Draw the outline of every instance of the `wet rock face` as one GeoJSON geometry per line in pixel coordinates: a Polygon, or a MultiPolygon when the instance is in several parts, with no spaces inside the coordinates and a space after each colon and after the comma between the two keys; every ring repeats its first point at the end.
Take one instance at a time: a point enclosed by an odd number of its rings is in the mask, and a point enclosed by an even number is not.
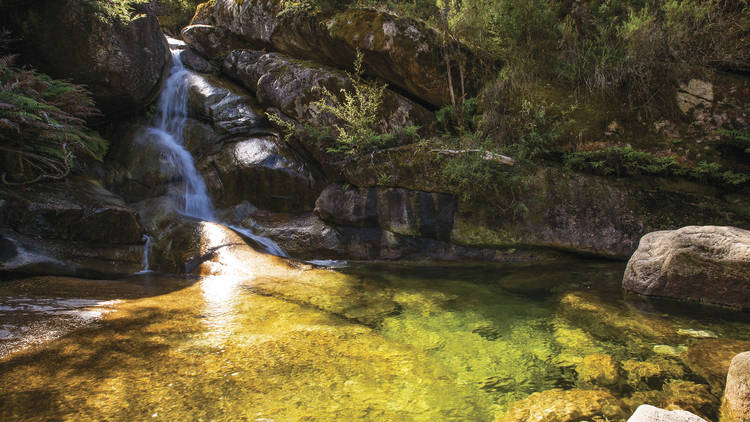
{"type": "Polygon", "coordinates": [[[649,405],[642,405],[637,408],[635,412],[628,420],[628,422],[707,422],[703,418],[683,410],[675,410],[669,411],[649,405]]]}
{"type": "Polygon", "coordinates": [[[515,403],[510,408],[504,415],[496,419],[495,422],[524,422],[528,421],[547,422],[571,422],[583,420],[599,419],[610,420],[624,420],[625,413],[619,401],[612,395],[606,391],[590,390],[567,390],[554,389],[530,395],[525,399],[515,403]]]}
{"type": "Polygon", "coordinates": [[[203,166],[210,168],[216,178],[208,178],[209,185],[215,179],[217,186],[211,190],[216,203],[219,207],[235,205],[247,199],[256,206],[273,211],[310,211],[321,188],[304,162],[285,144],[276,137],[254,137],[226,143],[219,153],[204,160],[203,166]]]}
{"type": "Polygon", "coordinates": [[[750,352],[746,352],[736,355],[732,360],[729,367],[724,395],[724,403],[723,414],[729,422],[737,422],[750,420],[750,352]]]}
{"type": "Polygon", "coordinates": [[[123,200],[107,190],[94,180],[82,178],[73,178],[63,182],[32,185],[11,190],[7,189],[0,190],[0,208],[2,208],[0,226],[10,228],[21,234],[49,239],[70,240],[109,244],[124,244],[140,242],[144,230],[139,222],[136,214],[123,200]]]}
{"type": "MultiPolygon", "coordinates": [[[[397,17],[384,12],[367,9],[351,9],[332,16],[279,16],[282,7],[278,3],[255,0],[238,3],[233,0],[218,0],[193,21],[194,24],[208,24],[225,29],[256,48],[273,49],[297,57],[309,59],[343,68],[350,67],[357,49],[364,53],[364,59],[368,72],[404,90],[412,97],[437,107],[450,103],[446,66],[442,54],[442,38],[437,31],[411,19],[397,17]]],[[[464,58],[463,70],[456,65],[453,69],[455,95],[460,96],[460,82],[457,76],[462,70],[466,76],[473,74],[475,60],[468,47],[455,43],[454,49],[462,54],[464,58]]],[[[473,86],[467,77],[464,85],[469,89],[468,96],[472,95],[473,86]]]]}
{"type": "Polygon", "coordinates": [[[132,273],[141,269],[143,252],[142,239],[144,231],[135,212],[125,204],[123,200],[105,189],[97,182],[89,179],[73,178],[64,182],[39,184],[18,188],[0,190],[0,272],[12,272],[30,274],[76,275],[89,277],[114,276],[132,273]]]}
{"type": "Polygon", "coordinates": [[[135,244],[93,244],[87,242],[47,239],[23,235],[17,232],[0,228],[0,274],[7,272],[18,274],[41,275],[61,275],[100,278],[127,276],[143,269],[143,245],[135,244]]]}
{"type": "Polygon", "coordinates": [[[325,221],[340,225],[351,226],[378,226],[384,230],[402,235],[423,237],[449,241],[457,199],[452,195],[415,191],[397,188],[374,188],[346,189],[340,185],[329,185],[321,194],[316,203],[315,213],[325,221]]]}
{"type": "Polygon", "coordinates": [[[638,249],[633,255],[628,263],[623,281],[623,289],[645,295],[722,305],[745,309],[750,308],[750,231],[732,227],[706,226],[689,226],[673,231],[660,231],[647,234],[641,239],[638,249]]]}
{"type": "Polygon", "coordinates": [[[122,22],[114,17],[102,16],[95,3],[79,0],[66,1],[47,0],[35,2],[18,15],[26,47],[33,53],[31,57],[39,69],[59,78],[72,78],[74,82],[85,84],[92,93],[98,106],[107,114],[130,113],[146,105],[158,95],[160,85],[168,70],[171,56],[156,17],[150,14],[140,15],[127,22],[122,22]]]}
{"type": "MultiPolygon", "coordinates": [[[[353,91],[352,81],[345,72],[329,67],[294,59],[279,53],[264,53],[252,50],[238,50],[230,53],[224,61],[224,71],[249,89],[255,92],[259,102],[264,106],[273,106],[290,117],[317,127],[329,127],[340,123],[332,114],[322,112],[312,104],[324,97],[321,88],[326,88],[330,92],[338,95],[342,89],[353,91]]],[[[434,115],[423,107],[392,91],[386,90],[383,97],[383,102],[379,110],[380,128],[383,132],[396,132],[409,126],[418,126],[426,133],[431,133],[434,123],[434,115]]]]}

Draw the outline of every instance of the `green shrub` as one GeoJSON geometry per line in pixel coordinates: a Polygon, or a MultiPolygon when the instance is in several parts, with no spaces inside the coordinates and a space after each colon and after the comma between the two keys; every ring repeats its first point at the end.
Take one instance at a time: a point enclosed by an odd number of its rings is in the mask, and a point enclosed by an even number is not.
{"type": "Polygon", "coordinates": [[[634,149],[630,146],[614,147],[600,150],[569,153],[565,155],[564,160],[566,166],[574,170],[585,171],[606,176],[637,176],[648,175],[668,177],[685,177],[704,182],[712,182],[727,185],[742,185],[750,181],[750,174],[738,173],[731,170],[724,169],[717,163],[702,161],[693,166],[680,163],[674,156],[657,157],[650,153],[634,149]]]}
{"type": "Polygon", "coordinates": [[[363,54],[358,50],[354,63],[354,73],[349,75],[353,84],[353,90],[340,90],[341,98],[324,87],[320,88],[323,95],[321,99],[311,104],[324,112],[329,113],[338,119],[341,123],[334,126],[336,139],[335,145],[329,149],[331,153],[360,153],[374,149],[392,140],[395,134],[381,133],[378,129],[380,110],[386,85],[370,82],[363,79],[363,54]]]}

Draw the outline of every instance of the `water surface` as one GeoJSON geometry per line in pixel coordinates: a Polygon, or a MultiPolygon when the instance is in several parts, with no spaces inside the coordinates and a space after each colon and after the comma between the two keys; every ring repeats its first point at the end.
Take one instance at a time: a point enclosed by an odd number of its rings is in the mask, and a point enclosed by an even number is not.
{"type": "Polygon", "coordinates": [[[667,383],[679,379],[699,385],[704,382],[685,366],[678,355],[704,334],[729,339],[750,339],[748,314],[624,298],[619,287],[624,264],[573,261],[551,265],[510,265],[356,264],[336,269],[347,277],[248,280],[220,277],[187,280],[148,274],[124,280],[75,282],[68,279],[40,278],[0,283],[0,307],[4,320],[31,325],[37,320],[54,319],[44,305],[63,312],[98,312],[95,318],[67,325],[63,334],[12,346],[0,362],[0,420],[250,420],[254,421],[343,420],[435,421],[444,420],[492,421],[512,403],[534,392],[556,388],[592,388],[579,380],[576,370],[586,356],[606,353],[626,368],[652,362],[664,368],[663,379],[638,379],[625,371],[612,393],[625,400],[664,390],[667,383]]]}

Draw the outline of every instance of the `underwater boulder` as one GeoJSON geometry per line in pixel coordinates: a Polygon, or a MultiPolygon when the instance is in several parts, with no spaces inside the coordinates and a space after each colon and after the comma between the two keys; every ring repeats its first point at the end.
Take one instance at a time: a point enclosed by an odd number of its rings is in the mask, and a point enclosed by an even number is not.
{"type": "Polygon", "coordinates": [[[617,385],[620,380],[620,369],[619,365],[610,355],[602,354],[594,354],[584,357],[582,362],[576,366],[579,381],[604,387],[613,387],[617,385]]]}
{"type": "Polygon", "coordinates": [[[601,418],[612,421],[623,421],[626,415],[621,403],[609,392],[598,390],[583,390],[577,389],[569,390],[553,389],[542,392],[534,393],[524,399],[513,404],[503,416],[497,418],[494,422],[525,422],[529,421],[544,422],[571,422],[601,418]]]}
{"type": "Polygon", "coordinates": [[[684,362],[692,372],[705,379],[711,387],[713,393],[720,395],[724,388],[731,361],[738,354],[750,349],[750,341],[727,339],[701,339],[690,345],[687,351],[681,356],[684,362]]]}

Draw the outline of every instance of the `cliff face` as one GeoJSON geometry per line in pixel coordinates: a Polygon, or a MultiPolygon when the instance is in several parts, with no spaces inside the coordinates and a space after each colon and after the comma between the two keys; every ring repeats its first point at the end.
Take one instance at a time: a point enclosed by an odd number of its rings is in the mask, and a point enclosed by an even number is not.
{"type": "MultiPolygon", "coordinates": [[[[747,180],[729,184],[726,178],[741,177],[746,168],[741,147],[721,140],[718,130],[742,128],[748,113],[741,107],[750,100],[750,79],[712,69],[680,84],[671,100],[679,116],[657,121],[643,138],[623,119],[615,120],[607,108],[590,104],[574,111],[577,142],[540,148],[539,157],[529,161],[521,150],[508,149],[516,163],[470,143],[472,136],[496,137],[487,122],[508,112],[501,103],[490,109],[486,100],[479,116],[488,132],[458,135],[446,126],[446,113],[438,108],[450,103],[442,33],[418,21],[368,9],[287,15],[273,2],[217,0],[200,5],[192,23],[181,32],[187,46],[171,40],[171,47],[190,70],[184,140],[223,220],[272,238],[296,256],[314,258],[417,258],[510,260],[543,258],[566,252],[626,259],[634,252],[643,233],[689,225],[728,225],[750,228],[750,198],[747,180]],[[320,104],[342,101],[360,79],[388,84],[372,118],[378,131],[391,135],[370,152],[353,154],[331,153],[336,137],[321,132],[345,126],[347,122],[320,104]],[[647,162],[621,160],[645,158],[620,147],[648,143],[660,146],[647,162]],[[712,158],[729,167],[697,172],[696,161],[712,158]],[[364,75],[350,73],[357,50],[361,53],[364,75]],[[665,144],[679,161],[663,164],[665,144]],[[455,145],[444,141],[449,134],[459,141],[455,145]],[[456,168],[469,165],[460,178],[456,168]],[[265,115],[275,116],[271,125],[265,115]]],[[[76,8],[22,8],[24,41],[50,73],[88,84],[101,108],[111,116],[149,104],[169,64],[167,44],[150,12],[127,21],[103,21],[83,2],[76,8]],[[57,25],[44,24],[55,9],[65,18],[57,25]],[[85,23],[93,36],[72,29],[75,22],[85,23]]],[[[120,197],[117,209],[137,215],[149,235],[167,239],[169,227],[180,227],[181,217],[164,201],[180,178],[166,171],[158,148],[141,135],[147,122],[144,116],[102,126],[112,146],[104,165],[78,169],[120,197]]],[[[467,95],[479,94],[478,60],[468,46],[450,40],[450,50],[462,52],[467,95]]],[[[26,235],[23,223],[3,218],[4,236],[26,235]]],[[[140,245],[140,224],[128,231],[128,245],[140,245]]],[[[104,213],[106,224],[121,226],[122,213],[104,213]]],[[[525,139],[540,126],[526,125],[518,135],[525,139]]],[[[554,87],[539,87],[549,95],[559,94],[554,87]]],[[[5,187],[3,192],[14,197],[19,190],[5,187]]],[[[485,97],[493,85],[487,83],[482,91],[485,97]]],[[[88,193],[87,184],[75,187],[88,193]]]]}

